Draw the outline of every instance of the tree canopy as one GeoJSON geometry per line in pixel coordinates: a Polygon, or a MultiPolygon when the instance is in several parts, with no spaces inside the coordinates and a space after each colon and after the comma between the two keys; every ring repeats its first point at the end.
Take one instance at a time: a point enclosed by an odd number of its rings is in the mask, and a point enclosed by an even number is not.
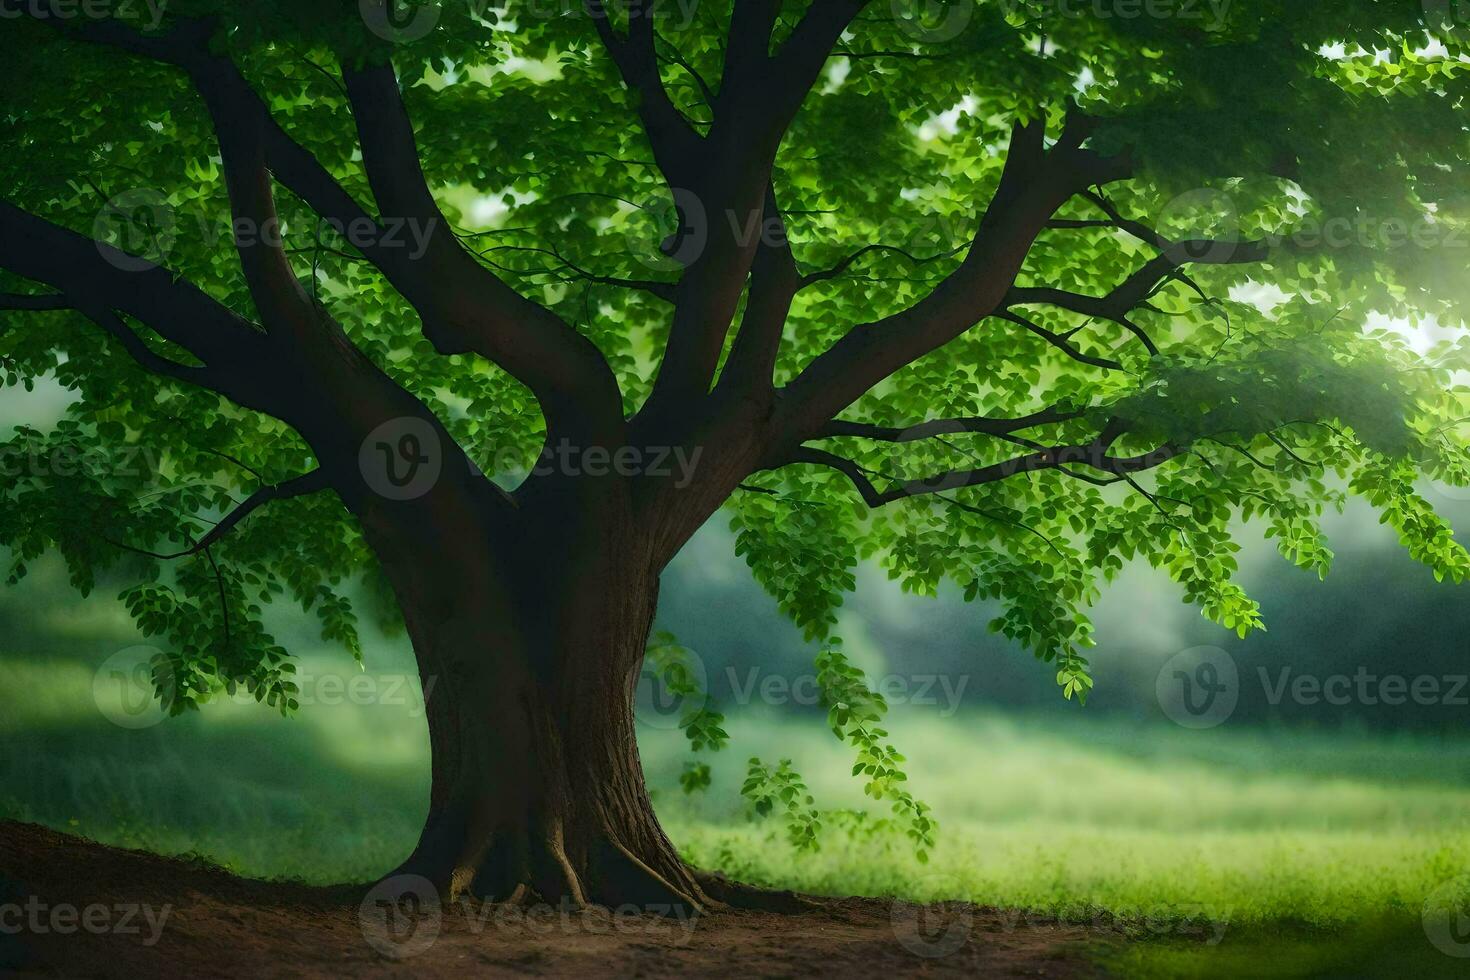
{"type": "MultiPolygon", "coordinates": [[[[324,635],[361,654],[346,585],[362,575],[382,591],[358,523],[313,474],[309,441],[274,412],[259,377],[300,385],[310,373],[249,352],[288,275],[382,373],[428,408],[466,456],[511,496],[556,443],[617,442],[586,420],[614,405],[619,421],[710,414],[749,379],[769,380],[784,433],[733,481],[725,510],[755,576],[812,638],[830,640],[857,562],[871,557],[916,594],[947,581],[1006,606],[994,627],[1052,663],[1068,698],[1089,689],[1087,607],[1124,563],[1139,558],[1165,570],[1208,617],[1242,634],[1261,625],[1257,606],[1234,581],[1232,529],[1258,519],[1291,562],[1325,574],[1332,556],[1316,520],[1351,492],[1367,498],[1438,577],[1464,578],[1470,559],[1415,487],[1424,478],[1467,485],[1464,318],[1470,181],[1465,30],[1453,9],[1408,0],[980,2],[706,0],[396,4],[287,0],[106,5],[105,16],[61,16],[51,4],[0,0],[0,44],[11,78],[0,117],[0,351],[6,384],[59,383],[74,399],[54,430],[20,428],[9,441],[0,540],[13,550],[12,582],[44,551],[58,550],[84,592],[105,569],[133,577],[123,597],[142,631],[167,637],[178,705],[240,683],[289,711],[290,660],[261,624],[263,602],[290,598],[321,617],[324,635]],[[476,335],[454,313],[462,298],[418,260],[475,266],[474,300],[495,303],[493,325],[476,335]],[[1431,347],[1404,326],[1447,330],[1431,347]],[[406,110],[364,116],[367,103],[406,110]]],[[[822,666],[835,690],[850,680],[841,657],[822,666]]]]}

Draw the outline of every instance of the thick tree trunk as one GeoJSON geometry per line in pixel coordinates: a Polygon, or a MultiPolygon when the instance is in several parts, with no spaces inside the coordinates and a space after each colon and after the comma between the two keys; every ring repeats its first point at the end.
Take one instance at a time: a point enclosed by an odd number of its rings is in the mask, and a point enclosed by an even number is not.
{"type": "MultiPolygon", "coordinates": [[[[427,660],[445,675],[436,677],[428,703],[433,765],[430,813],[417,848],[400,871],[422,874],[452,895],[465,892],[494,901],[536,897],[546,901],[641,906],[653,911],[695,910],[707,901],[660,827],[647,797],[634,731],[632,688],[650,620],[592,637],[576,623],[564,623],[570,644],[592,643],[624,668],[615,672],[598,670],[595,657],[586,659],[583,670],[546,673],[520,658],[498,659],[491,672],[470,668],[438,649],[427,660]]],[[[454,626],[440,631],[435,643],[457,645],[474,641],[454,626]]]]}
{"type": "Polygon", "coordinates": [[[433,766],[429,814],[416,849],[395,873],[425,876],[449,899],[465,894],[490,900],[637,906],[647,911],[690,915],[714,904],[664,834],[648,800],[636,743],[633,710],[634,690],[656,603],[657,581],[645,549],[623,539],[622,531],[572,522],[525,537],[535,546],[501,540],[489,548],[477,526],[439,535],[423,522],[406,535],[399,520],[387,527],[378,515],[365,523],[404,612],[425,689],[433,766]]]}

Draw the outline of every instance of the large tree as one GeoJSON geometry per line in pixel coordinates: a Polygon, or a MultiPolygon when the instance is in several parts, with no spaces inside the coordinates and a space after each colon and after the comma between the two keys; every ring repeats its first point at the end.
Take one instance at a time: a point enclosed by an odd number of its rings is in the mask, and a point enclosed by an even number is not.
{"type": "MultiPolygon", "coordinates": [[[[651,812],[635,745],[632,694],[654,619],[660,572],[699,527],[726,508],[753,572],[811,637],[829,641],[857,561],[871,556],[920,594],[946,580],[1005,606],[994,626],[1052,663],[1067,697],[1088,691],[1086,605],[1130,558],[1163,567],[1208,616],[1243,632],[1259,624],[1256,606],[1233,581],[1231,526],[1256,518],[1296,563],[1325,572],[1330,556],[1315,519],[1350,491],[1366,496],[1436,574],[1463,577],[1468,558],[1414,487],[1420,476],[1465,485],[1461,342],[1413,345],[1402,324],[1460,327],[1466,316],[1467,72],[1454,6],[1406,0],[913,3],[899,0],[383,4],[382,0],[51,4],[50,0],[0,0],[0,46],[8,71],[0,123],[0,350],[7,384],[58,383],[73,396],[63,422],[10,440],[0,532],[18,575],[47,549],[60,552],[83,591],[100,572],[133,577],[123,597],[142,631],[168,640],[158,687],[175,711],[241,687],[287,712],[295,706],[291,661],[261,625],[267,601],[287,597],[320,614],[324,634],[358,651],[348,585],[363,579],[402,616],[427,689],[433,773],[428,821],[405,868],[457,893],[709,905],[741,895],[684,865],[651,812]],[[140,445],[158,466],[120,465],[140,445]]],[[[923,847],[933,823],[903,785],[859,678],[832,649],[821,664],[836,727],[856,744],[870,794],[894,803],[923,847]]],[[[757,766],[750,783],[766,805],[793,800],[794,775],[757,766]]],[[[695,744],[723,739],[715,720],[684,718],[695,744]]]]}

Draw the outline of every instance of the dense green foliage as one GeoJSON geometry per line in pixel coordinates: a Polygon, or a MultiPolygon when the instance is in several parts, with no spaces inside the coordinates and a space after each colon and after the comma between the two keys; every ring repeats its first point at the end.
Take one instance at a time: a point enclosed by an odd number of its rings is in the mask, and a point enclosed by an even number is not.
{"type": "MultiPolygon", "coordinates": [[[[1242,634],[1262,625],[1257,604],[1236,584],[1232,521],[1263,518],[1288,560],[1324,574],[1332,558],[1316,520],[1351,492],[1370,500],[1415,557],[1456,582],[1470,573],[1470,558],[1414,486],[1421,477],[1470,484],[1461,426],[1470,406],[1456,374],[1470,366],[1470,346],[1456,338],[1416,349],[1402,327],[1461,328],[1470,309],[1464,278],[1470,231],[1465,39],[1414,0],[1162,4],[1169,16],[1121,16],[1110,7],[966,0],[914,17],[909,3],[872,3],[847,30],[785,137],[772,178],[800,270],[814,275],[786,322],[775,381],[787,383],[843,335],[919,301],[956,267],[1001,179],[1013,126],[1040,119],[1056,137],[1070,112],[1096,120],[1089,146],[1132,159],[1133,177],[1070,199],[1030,251],[1016,286],[1105,298],[1162,250],[1187,257],[1111,318],[1029,295],[878,384],[841,417],[901,429],[938,416],[1018,417],[1052,406],[1066,416],[1038,432],[891,441],[849,436],[823,441],[882,487],[991,464],[1046,446],[1086,446],[1111,418],[1130,422],[1113,455],[1162,454],[1146,473],[1100,476],[1080,462],[966,487],[937,482],[874,513],[834,469],[797,464],[752,476],[727,505],[741,551],[758,579],[811,638],[829,642],[859,559],[875,558],[912,593],[933,594],[943,579],[1005,606],[992,627],[1051,663],[1066,697],[1087,695],[1090,603],[1129,559],[1142,558],[1167,572],[1208,617],[1242,634]]],[[[5,312],[0,347],[6,385],[52,378],[75,396],[65,422],[48,432],[20,429],[7,446],[0,542],[13,549],[12,581],[46,550],[59,550],[84,593],[103,569],[125,568],[138,581],[124,596],[141,630],[169,644],[166,696],[179,711],[238,684],[285,712],[293,707],[290,659],[261,623],[264,603],[288,598],[320,617],[323,635],[360,653],[344,583],[363,575],[383,594],[359,531],[331,494],[273,503],[206,551],[174,563],[141,553],[187,548],[235,500],[307,469],[310,452],[293,431],[210,392],[149,374],[83,315],[66,311],[5,312]]],[[[433,29],[391,47],[427,175],[458,234],[490,269],[590,337],[614,369],[630,414],[648,397],[669,331],[663,287],[678,281],[680,265],[660,252],[675,211],[628,94],[581,4],[422,4],[433,29]]],[[[14,205],[164,264],[249,319],[253,308],[232,242],[216,137],[208,115],[178,69],[67,36],[74,26],[8,19],[0,27],[0,52],[14,78],[0,116],[0,186],[14,205]]],[[[430,406],[479,466],[509,488],[534,464],[546,429],[528,390],[484,359],[436,354],[409,306],[345,239],[282,188],[283,238],[297,275],[377,364],[430,406]]],[[[239,65],[283,126],[361,200],[370,199],[336,62],[381,57],[385,46],[348,2],[176,0],[162,21],[217,13],[214,45],[239,65]]],[[[665,87],[696,130],[707,124],[731,4],[662,4],[657,24],[665,87]]],[[[838,654],[822,666],[833,729],[853,744],[872,796],[912,812],[918,841],[928,844],[927,816],[906,792],[874,703],[838,654]]],[[[805,794],[762,763],[749,778],[799,809],[805,794]]],[[[723,741],[717,717],[698,716],[689,732],[696,749],[723,741]]],[[[808,4],[788,2],[773,41],[782,44],[808,4]]],[[[32,294],[36,287],[0,271],[0,291],[32,294]]],[[[152,349],[186,362],[189,356],[149,333],[152,349]]]]}

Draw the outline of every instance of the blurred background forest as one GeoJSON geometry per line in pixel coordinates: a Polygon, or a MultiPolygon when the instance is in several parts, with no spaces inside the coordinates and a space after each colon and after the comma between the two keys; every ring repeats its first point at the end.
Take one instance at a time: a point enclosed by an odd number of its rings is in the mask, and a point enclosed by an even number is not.
{"type": "MultiPolygon", "coordinates": [[[[927,865],[864,804],[847,749],[829,734],[810,682],[815,654],[749,575],[721,518],[702,531],[664,576],[660,625],[693,651],[733,742],[705,758],[715,773],[711,789],[690,797],[678,785],[688,746],[667,713],[652,712],[639,732],[653,796],[672,836],[692,859],[750,879],[819,891],[965,899],[1067,915],[1153,916],[1162,938],[1211,942],[1212,930],[1291,929],[1287,954],[1273,931],[1271,963],[1284,969],[1355,959],[1370,945],[1396,967],[1425,956],[1429,974],[1458,964],[1427,945],[1417,923],[1426,896],[1470,870],[1470,691],[1453,686],[1469,672],[1470,585],[1444,585],[1410,560],[1364,504],[1326,522],[1337,562],[1325,582],[1284,562],[1256,527],[1242,528],[1241,581],[1262,604],[1268,630],[1243,641],[1204,620],[1159,572],[1130,566],[1096,609],[1095,690],[1085,707],[1062,699],[1051,669],[986,629],[995,610],[951,595],[909,597],[874,567],[863,567],[840,620],[848,654],[890,695],[892,739],[907,756],[913,792],[936,807],[941,845],[927,865]],[[1162,666],[1181,651],[1204,645],[1224,651],[1239,669],[1239,703],[1221,724],[1195,730],[1169,720],[1155,691],[1162,666]],[[795,853],[776,819],[756,819],[737,791],[750,755],[790,760],[830,818],[818,852],[795,853]],[[1285,667],[1295,676],[1438,677],[1439,703],[1331,703],[1275,693],[1285,667]]],[[[407,641],[365,628],[363,667],[319,639],[317,617],[290,606],[271,611],[278,638],[299,657],[304,707],[292,720],[258,704],[223,703],[171,720],[141,706],[135,669],[148,650],[115,597],[125,582],[105,582],[85,600],[70,589],[61,562],[48,558],[0,596],[0,816],[34,820],[113,843],[202,856],[245,874],[327,881],[368,879],[388,869],[411,848],[427,802],[427,731],[407,641]]],[[[50,425],[66,403],[62,391],[0,392],[0,435],[16,424],[50,425]]],[[[1426,494],[1460,527],[1470,526],[1467,492],[1425,487],[1426,494]]]]}

